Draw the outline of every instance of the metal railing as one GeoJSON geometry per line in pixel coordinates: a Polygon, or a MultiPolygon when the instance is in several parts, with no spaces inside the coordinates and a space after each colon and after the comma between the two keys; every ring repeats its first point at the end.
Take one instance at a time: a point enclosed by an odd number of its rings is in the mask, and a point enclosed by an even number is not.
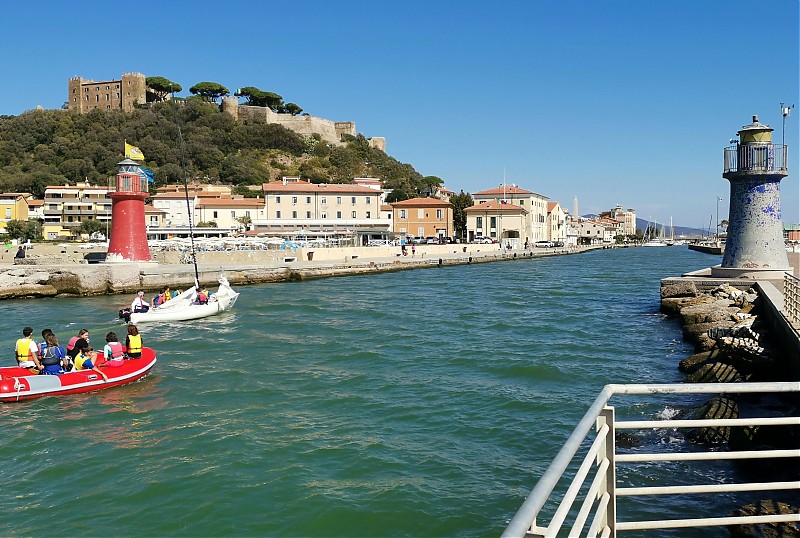
{"type": "Polygon", "coordinates": [[[784,311],[786,316],[790,323],[797,327],[800,327],[800,279],[787,272],[784,275],[784,287],[783,291],[784,303],[784,311]]]}
{"type": "Polygon", "coordinates": [[[788,173],[788,147],[784,145],[766,144],[755,145],[741,144],[724,148],[724,173],[735,172],[783,172],[788,173]]]}
{"type": "MultiPolygon", "coordinates": [[[[559,535],[578,536],[615,536],[621,531],[800,521],[800,514],[782,514],[766,516],[705,517],[701,518],[622,521],[617,508],[617,496],[677,495],[707,493],[776,490],[800,490],[800,481],[680,485],[663,485],[644,487],[618,487],[616,483],[617,464],[675,461],[696,461],[773,458],[800,458],[800,449],[732,451],[641,453],[617,454],[614,434],[621,429],[686,428],[780,425],[800,425],[800,416],[715,419],[616,421],[614,408],[607,404],[612,397],[626,395],[771,393],[800,393],[800,384],[789,382],[775,383],[747,383],[612,385],[605,386],[502,534],[506,537],[554,537],[559,535]],[[589,439],[592,429],[596,434],[583,459],[560,500],[551,498],[556,487],[568,468],[578,464],[577,454],[589,439]],[[544,507],[556,509],[545,527],[537,523],[537,518],[544,507]],[[568,534],[562,533],[569,516],[571,520],[568,534]],[[589,481],[592,469],[595,475],[589,481]],[[589,516],[591,521],[586,529],[589,516]]],[[[654,511],[664,505],[653,503],[654,511]]]]}

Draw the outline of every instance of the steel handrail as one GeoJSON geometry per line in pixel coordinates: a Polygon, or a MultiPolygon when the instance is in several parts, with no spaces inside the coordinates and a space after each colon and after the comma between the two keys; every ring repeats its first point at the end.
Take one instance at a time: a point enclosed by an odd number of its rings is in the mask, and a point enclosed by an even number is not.
{"type": "MultiPolygon", "coordinates": [[[[601,391],[517,512],[501,536],[508,537],[523,537],[530,531],[541,533],[544,529],[550,537],[552,531],[549,526],[546,530],[536,524],[536,517],[547,502],[556,486],[604,409],[611,397],[618,395],[695,394],[739,393],[779,393],[800,392],[800,384],[792,382],[777,382],[773,383],[714,383],[692,384],[654,384],[606,385],[601,391]]],[[[700,421],[657,421],[658,427],[666,427],[667,422],[681,423],[681,427],[696,427],[700,421]]],[[[774,424],[779,423],[793,423],[795,417],[774,419],[752,419],[770,421],[774,424]]],[[[612,522],[619,531],[640,527],[630,527],[630,523],[625,524],[612,522]]],[[[589,532],[599,532],[597,514],[589,532]]],[[[789,451],[785,457],[796,457],[795,451],[789,451]]],[[[719,425],[724,420],[708,421],[713,425],[719,425]]],[[[568,499],[566,494],[563,502],[574,503],[574,498],[568,499]]],[[[792,484],[792,488],[800,489],[800,482],[792,484]]],[[[745,420],[749,419],[727,419],[727,422],[745,420]]],[[[725,459],[725,453],[720,453],[720,459],[725,459]]],[[[791,521],[791,519],[780,519],[780,521],[791,521]]],[[[603,506],[602,498],[598,506],[603,506]]],[[[652,421],[640,421],[648,424],[652,421]]]]}

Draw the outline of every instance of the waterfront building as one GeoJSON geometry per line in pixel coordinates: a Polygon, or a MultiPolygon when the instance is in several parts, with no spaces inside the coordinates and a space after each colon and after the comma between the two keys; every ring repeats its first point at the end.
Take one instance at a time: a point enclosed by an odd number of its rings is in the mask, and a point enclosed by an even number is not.
{"type": "Polygon", "coordinates": [[[465,209],[468,242],[481,241],[485,238],[505,244],[510,243],[516,248],[523,247],[525,243],[534,244],[529,235],[524,235],[530,232],[529,221],[529,211],[521,205],[505,203],[495,200],[488,200],[472,206],[465,209]]]}
{"type": "Polygon", "coordinates": [[[326,232],[341,234],[355,234],[360,230],[364,230],[389,232],[391,221],[381,218],[381,198],[384,192],[371,187],[354,184],[336,184],[330,183],[314,184],[295,178],[284,177],[284,179],[262,184],[264,198],[264,211],[252,220],[251,230],[278,235],[301,231],[326,232]]]}
{"type": "Polygon", "coordinates": [[[519,237],[523,240],[528,239],[532,243],[542,240],[548,240],[547,209],[548,197],[521,188],[514,184],[510,184],[474,193],[472,197],[477,206],[484,202],[493,201],[503,205],[515,205],[524,208],[526,221],[524,226],[519,231],[519,237]]]}
{"type": "Polygon", "coordinates": [[[123,73],[121,79],[117,80],[95,81],[78,77],[68,79],[68,109],[83,113],[96,109],[107,110],[121,110],[127,112],[131,112],[136,104],[146,104],[146,76],[140,73],[123,73]]]}
{"type": "Polygon", "coordinates": [[[392,208],[393,231],[395,235],[403,236],[405,235],[419,237],[450,237],[454,236],[453,213],[453,205],[440,199],[439,198],[414,198],[389,204],[392,208]]]}
{"type": "Polygon", "coordinates": [[[28,221],[29,217],[29,207],[30,199],[32,195],[28,193],[2,193],[0,196],[0,234],[5,234],[7,223],[12,220],[28,221]]]}
{"type": "Polygon", "coordinates": [[[609,211],[600,213],[598,217],[605,218],[609,218],[623,223],[620,233],[623,235],[636,235],[636,213],[633,208],[623,209],[621,205],[617,204],[614,208],[609,211]]]}
{"type": "Polygon", "coordinates": [[[236,231],[246,231],[254,218],[263,217],[264,211],[264,200],[260,198],[246,198],[238,196],[235,197],[200,197],[195,207],[196,219],[195,224],[214,222],[217,228],[229,228],[236,231]]]}
{"type": "Polygon", "coordinates": [[[726,244],[722,264],[712,268],[712,276],[729,278],[782,279],[784,272],[791,271],[785,246],[781,218],[780,181],[788,175],[788,152],[785,145],[773,144],[771,136],[772,128],[759,122],[758,116],[753,116],[753,123],[744,126],[737,134],[739,143],[724,149],[723,177],[730,182],[730,202],[726,244]]]}
{"type": "Polygon", "coordinates": [[[80,236],[79,228],[82,222],[88,220],[96,220],[106,223],[110,223],[112,214],[111,188],[92,184],[87,181],[75,185],[47,186],[44,193],[43,208],[43,235],[45,239],[50,240],[76,238],[80,236]]]}
{"type": "Polygon", "coordinates": [[[547,211],[548,241],[567,244],[567,229],[566,214],[558,202],[552,201],[554,202],[547,202],[547,211]]]}
{"type": "Polygon", "coordinates": [[[619,232],[621,225],[617,220],[613,223],[597,219],[592,219],[584,218],[577,223],[578,235],[577,239],[579,244],[584,245],[594,245],[614,242],[614,238],[619,232]]]}

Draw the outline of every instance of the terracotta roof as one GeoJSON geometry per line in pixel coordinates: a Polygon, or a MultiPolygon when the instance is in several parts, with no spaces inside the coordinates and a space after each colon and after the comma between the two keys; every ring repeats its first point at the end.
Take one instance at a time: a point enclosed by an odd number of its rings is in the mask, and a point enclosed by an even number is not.
{"type": "Polygon", "coordinates": [[[476,195],[502,195],[505,193],[506,195],[513,194],[536,194],[531,191],[526,190],[514,185],[507,185],[504,187],[500,186],[500,187],[490,189],[474,193],[476,195]]]}
{"type": "Polygon", "coordinates": [[[150,204],[144,205],[144,209],[145,213],[154,213],[167,214],[167,212],[163,210],[156,208],[150,204]]]}
{"type": "Polygon", "coordinates": [[[375,195],[379,195],[380,191],[372,188],[358,185],[332,183],[314,184],[302,181],[287,182],[285,185],[282,180],[278,180],[268,183],[264,183],[262,187],[265,193],[324,193],[328,192],[333,193],[362,193],[375,195]]]}
{"type": "Polygon", "coordinates": [[[552,212],[558,204],[558,202],[548,202],[547,205],[547,212],[552,212]]]}
{"type": "Polygon", "coordinates": [[[452,207],[452,204],[437,198],[425,198],[417,197],[419,198],[414,198],[396,202],[389,204],[393,207],[452,207]]]}
{"type": "Polygon", "coordinates": [[[43,201],[45,200],[29,200],[28,202],[28,206],[43,206],[45,202],[43,201]]]}
{"type": "Polygon", "coordinates": [[[204,199],[197,204],[196,208],[219,207],[230,207],[253,208],[264,208],[264,200],[259,198],[243,198],[239,199],[225,198],[211,198],[209,199],[204,199]]]}
{"type": "Polygon", "coordinates": [[[499,211],[511,213],[521,213],[525,214],[529,212],[523,207],[513,204],[502,204],[494,200],[491,200],[465,208],[465,211],[472,211],[476,212],[481,211],[499,211]]]}

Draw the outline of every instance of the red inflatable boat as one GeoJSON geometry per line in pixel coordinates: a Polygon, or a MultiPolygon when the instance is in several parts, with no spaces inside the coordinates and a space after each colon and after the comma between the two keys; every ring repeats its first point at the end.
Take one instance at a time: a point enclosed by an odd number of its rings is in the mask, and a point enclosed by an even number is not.
{"type": "Polygon", "coordinates": [[[155,352],[150,348],[142,348],[142,357],[135,359],[126,359],[120,366],[106,366],[100,365],[100,369],[109,377],[107,382],[98,373],[92,370],[72,371],[59,376],[32,374],[26,369],[15,366],[11,367],[0,367],[0,402],[13,402],[48,396],[56,396],[89,392],[105,389],[133,382],[147,375],[156,362],[155,352]]]}

